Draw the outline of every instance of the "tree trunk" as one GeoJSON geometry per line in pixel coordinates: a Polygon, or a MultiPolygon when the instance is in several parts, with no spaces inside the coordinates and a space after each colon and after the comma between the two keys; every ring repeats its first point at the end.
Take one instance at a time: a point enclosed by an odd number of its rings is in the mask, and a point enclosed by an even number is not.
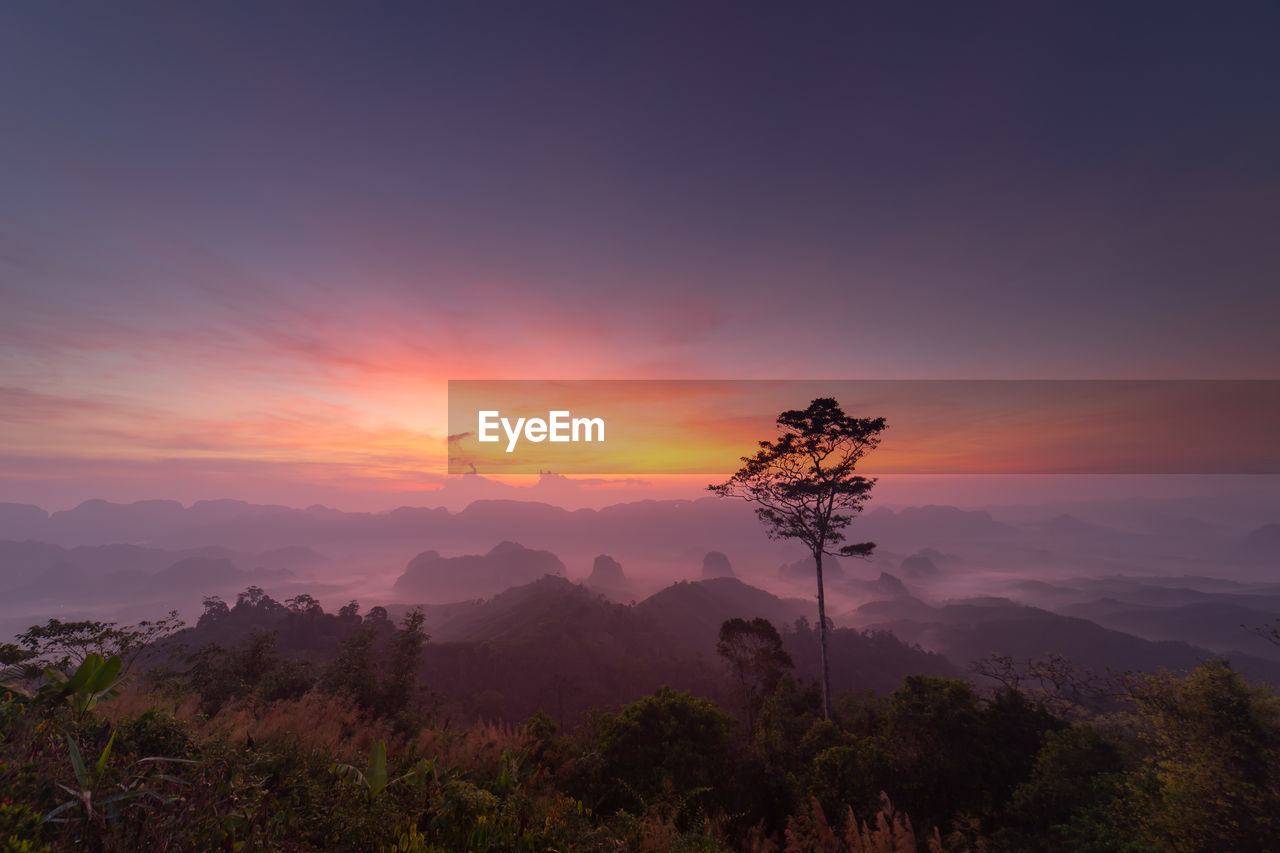
{"type": "Polygon", "coordinates": [[[825,607],[822,558],[823,554],[819,551],[814,553],[816,569],[818,610],[821,648],[822,680],[822,695],[824,719],[829,721],[831,717],[830,690],[828,655],[828,642],[825,607]]]}

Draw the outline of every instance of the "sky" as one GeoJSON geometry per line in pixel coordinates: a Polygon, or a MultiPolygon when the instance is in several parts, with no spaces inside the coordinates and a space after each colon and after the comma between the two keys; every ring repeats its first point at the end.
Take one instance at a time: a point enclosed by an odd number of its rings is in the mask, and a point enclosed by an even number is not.
{"type": "Polygon", "coordinates": [[[1280,240],[1280,7],[1266,2],[1089,4],[441,3],[103,4],[46,2],[0,6],[0,500],[63,507],[89,498],[228,497],[358,507],[393,506],[442,485],[447,379],[850,379],[1279,379],[1280,240]]]}

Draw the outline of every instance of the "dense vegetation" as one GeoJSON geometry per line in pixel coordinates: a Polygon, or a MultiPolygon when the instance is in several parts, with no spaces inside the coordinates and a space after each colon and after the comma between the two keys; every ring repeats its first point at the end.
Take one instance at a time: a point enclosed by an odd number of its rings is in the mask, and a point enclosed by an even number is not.
{"type": "Polygon", "coordinates": [[[665,686],[614,709],[596,709],[564,728],[546,713],[533,713],[517,725],[478,723],[460,729],[439,712],[450,684],[424,684],[420,676],[430,643],[417,610],[394,621],[380,607],[362,615],[354,603],[331,615],[305,595],[281,604],[252,587],[232,607],[210,599],[200,626],[166,637],[171,621],[125,630],[109,624],[48,622],[2,649],[9,685],[0,702],[0,843],[8,850],[362,849],[367,850],[997,850],[1260,851],[1280,848],[1280,701],[1216,660],[1188,672],[1087,679],[1063,661],[989,661],[985,666],[1005,684],[982,694],[966,679],[911,675],[890,693],[839,691],[828,722],[815,681],[794,674],[789,646],[796,638],[763,619],[728,619],[713,650],[721,665],[714,700],[665,686]],[[237,632],[270,616],[275,629],[237,632]]]}

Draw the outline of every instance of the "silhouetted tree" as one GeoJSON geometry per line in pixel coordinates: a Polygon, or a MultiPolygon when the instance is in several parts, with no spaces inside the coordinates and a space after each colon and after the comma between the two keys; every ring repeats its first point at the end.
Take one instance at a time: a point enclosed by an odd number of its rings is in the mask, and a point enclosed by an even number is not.
{"type": "Polygon", "coordinates": [[[235,660],[241,681],[245,686],[252,687],[258,685],[279,662],[279,657],[276,647],[278,631],[254,630],[235,655],[235,660]]]}
{"type": "Polygon", "coordinates": [[[204,610],[197,623],[197,627],[204,627],[209,624],[215,622],[229,614],[230,610],[226,602],[220,596],[212,595],[202,598],[204,610]]]}
{"type": "Polygon", "coordinates": [[[771,622],[763,618],[756,618],[750,621],[740,618],[725,620],[720,629],[717,650],[737,684],[747,715],[748,729],[754,732],[754,717],[762,695],[772,691],[784,669],[793,667],[791,656],[784,650],[782,638],[771,622]]]}
{"type": "Polygon", "coordinates": [[[306,613],[320,610],[320,605],[319,601],[309,594],[302,593],[295,596],[287,601],[286,605],[289,610],[294,613],[306,613]]]}
{"type": "Polygon", "coordinates": [[[184,626],[176,611],[171,611],[165,618],[153,621],[144,620],[133,626],[121,627],[115,621],[65,621],[55,618],[49,619],[45,625],[34,625],[16,636],[18,643],[29,651],[31,660],[62,670],[77,668],[90,654],[121,657],[126,673],[147,648],[173,634],[184,626]]]}
{"type": "Polygon", "coordinates": [[[383,702],[387,715],[403,713],[414,698],[417,685],[416,673],[421,662],[423,646],[429,638],[422,629],[425,619],[421,608],[415,608],[405,615],[392,643],[383,686],[383,702]]]}
{"type": "Polygon", "coordinates": [[[321,686],[331,692],[347,695],[363,708],[370,711],[378,706],[379,689],[376,676],[376,665],[374,649],[374,632],[368,625],[360,627],[342,642],[334,659],[330,661],[321,679],[321,686]]]}
{"type": "Polygon", "coordinates": [[[423,648],[429,637],[422,629],[424,618],[421,608],[415,608],[405,615],[400,626],[388,637],[380,638],[372,624],[366,623],[360,626],[340,644],[337,656],[325,667],[320,683],[322,688],[334,693],[347,695],[363,708],[376,716],[406,719],[421,710],[423,691],[417,677],[422,660],[423,648]]]}
{"type": "Polygon", "coordinates": [[[275,611],[283,609],[282,605],[270,596],[260,587],[256,585],[251,585],[237,595],[237,602],[235,606],[237,609],[246,608],[268,611],[275,611]]]}
{"type": "Polygon", "coordinates": [[[823,704],[825,717],[830,720],[830,687],[823,575],[823,555],[867,557],[875,547],[872,542],[839,546],[846,538],[844,532],[868,498],[875,481],[853,473],[858,462],[879,444],[881,434],[886,428],[885,418],[854,418],[845,413],[834,398],[817,398],[804,410],[786,410],[776,419],[781,434],[774,441],[761,441],[756,456],[742,458],[744,465],[728,481],[708,488],[721,497],[739,497],[758,505],[755,512],[767,526],[770,539],[798,539],[808,547],[815,561],[822,659],[823,704]]]}

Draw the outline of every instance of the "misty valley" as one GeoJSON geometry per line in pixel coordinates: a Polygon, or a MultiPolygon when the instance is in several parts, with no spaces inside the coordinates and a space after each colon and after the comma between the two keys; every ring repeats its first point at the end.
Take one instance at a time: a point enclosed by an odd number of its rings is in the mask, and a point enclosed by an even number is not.
{"type": "Polygon", "coordinates": [[[240,842],[272,849],[517,850],[592,849],[908,850],[1110,850],[1125,839],[1191,839],[1185,849],[1247,849],[1277,795],[1280,586],[1280,506],[1253,493],[1200,498],[1056,500],[965,508],[938,505],[870,507],[855,524],[877,547],[871,556],[824,559],[832,713],[824,715],[812,558],[792,541],[771,541],[745,503],[714,499],[641,501],[577,510],[525,500],[477,500],[456,511],[407,507],[379,514],[231,502],[88,502],[54,514],[30,505],[0,504],[0,584],[8,697],[0,817],[17,837],[111,849],[209,848],[240,842]],[[1245,816],[1235,836],[1221,824],[1225,813],[1245,816]]]}

